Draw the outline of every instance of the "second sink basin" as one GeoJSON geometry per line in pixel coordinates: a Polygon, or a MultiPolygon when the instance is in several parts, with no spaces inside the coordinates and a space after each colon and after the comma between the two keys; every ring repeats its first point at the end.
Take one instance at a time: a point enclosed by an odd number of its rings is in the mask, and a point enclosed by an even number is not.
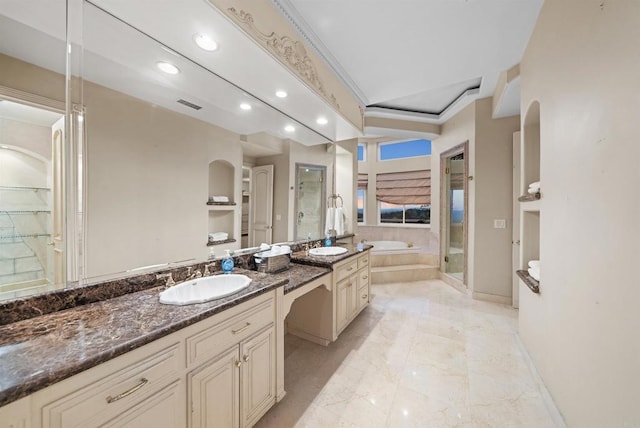
{"type": "Polygon", "coordinates": [[[242,290],[251,284],[251,278],[241,274],[222,274],[189,280],[175,285],[161,292],[159,296],[160,303],[176,305],[186,305],[206,302],[231,295],[242,290]]]}
{"type": "Polygon", "coordinates": [[[335,247],[322,247],[310,249],[309,252],[310,255],[321,256],[333,256],[345,253],[347,252],[347,248],[334,246],[335,247]]]}

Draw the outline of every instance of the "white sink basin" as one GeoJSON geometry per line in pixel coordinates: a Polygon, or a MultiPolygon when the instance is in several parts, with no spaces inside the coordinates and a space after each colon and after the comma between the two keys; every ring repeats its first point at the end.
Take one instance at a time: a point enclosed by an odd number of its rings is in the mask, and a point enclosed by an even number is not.
{"type": "Polygon", "coordinates": [[[333,256],[345,253],[347,252],[347,248],[334,246],[335,247],[322,247],[310,249],[309,252],[310,255],[319,256],[333,256]]]}
{"type": "Polygon", "coordinates": [[[201,303],[231,295],[244,289],[251,283],[251,279],[244,275],[238,274],[223,274],[218,275],[194,279],[177,284],[160,293],[159,297],[160,303],[176,305],[185,305],[201,303]]]}

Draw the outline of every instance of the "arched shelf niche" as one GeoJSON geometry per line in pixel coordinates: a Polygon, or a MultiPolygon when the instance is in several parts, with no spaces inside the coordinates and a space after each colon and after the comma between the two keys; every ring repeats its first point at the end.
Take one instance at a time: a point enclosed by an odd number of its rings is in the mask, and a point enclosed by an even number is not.
{"type": "Polygon", "coordinates": [[[235,190],[235,168],[232,164],[225,160],[215,160],[209,163],[209,192],[207,202],[209,209],[208,230],[209,234],[207,242],[208,246],[218,245],[235,242],[237,238],[234,236],[235,224],[235,217],[236,204],[234,200],[235,190]],[[225,237],[221,238],[224,233],[225,237]]]}

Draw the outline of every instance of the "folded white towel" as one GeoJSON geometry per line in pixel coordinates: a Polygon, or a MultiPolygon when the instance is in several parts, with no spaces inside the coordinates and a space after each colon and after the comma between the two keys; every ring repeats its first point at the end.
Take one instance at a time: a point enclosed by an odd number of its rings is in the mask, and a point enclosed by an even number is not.
{"type": "Polygon", "coordinates": [[[344,235],[344,211],[342,207],[339,207],[335,209],[335,220],[334,227],[336,231],[336,235],[344,235]]]}
{"type": "Polygon", "coordinates": [[[528,267],[533,268],[540,269],[540,261],[538,260],[532,260],[528,262],[528,267]]]}
{"type": "Polygon", "coordinates": [[[529,275],[533,278],[538,281],[540,281],[540,271],[536,269],[530,268],[528,270],[529,275]]]}
{"type": "Polygon", "coordinates": [[[328,207],[327,210],[325,222],[325,235],[330,233],[331,230],[335,230],[335,214],[336,208],[332,207],[328,207]]]}
{"type": "Polygon", "coordinates": [[[270,248],[268,244],[264,243],[261,243],[259,249],[261,251],[265,251],[269,249],[270,248]]]}
{"type": "Polygon", "coordinates": [[[536,181],[538,182],[534,182],[530,184],[529,185],[529,191],[533,190],[534,192],[532,193],[538,192],[540,189],[540,181],[536,181]]]}
{"type": "Polygon", "coordinates": [[[229,202],[229,197],[225,196],[213,196],[212,198],[213,202],[218,202],[220,203],[229,202]]]}
{"type": "Polygon", "coordinates": [[[227,240],[228,238],[228,233],[224,232],[217,232],[213,233],[210,233],[208,234],[210,242],[211,241],[216,241],[227,240]]]}
{"type": "Polygon", "coordinates": [[[539,189],[533,189],[529,188],[527,192],[530,194],[534,194],[539,193],[539,189]]]}

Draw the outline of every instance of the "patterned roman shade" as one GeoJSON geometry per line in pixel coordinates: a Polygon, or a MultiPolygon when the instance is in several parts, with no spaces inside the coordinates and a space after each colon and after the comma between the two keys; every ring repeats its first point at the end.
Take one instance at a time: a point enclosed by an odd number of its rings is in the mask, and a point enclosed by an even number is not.
{"type": "Polygon", "coordinates": [[[359,173],[358,176],[358,189],[366,189],[368,185],[368,174],[364,173],[359,173]]]}

